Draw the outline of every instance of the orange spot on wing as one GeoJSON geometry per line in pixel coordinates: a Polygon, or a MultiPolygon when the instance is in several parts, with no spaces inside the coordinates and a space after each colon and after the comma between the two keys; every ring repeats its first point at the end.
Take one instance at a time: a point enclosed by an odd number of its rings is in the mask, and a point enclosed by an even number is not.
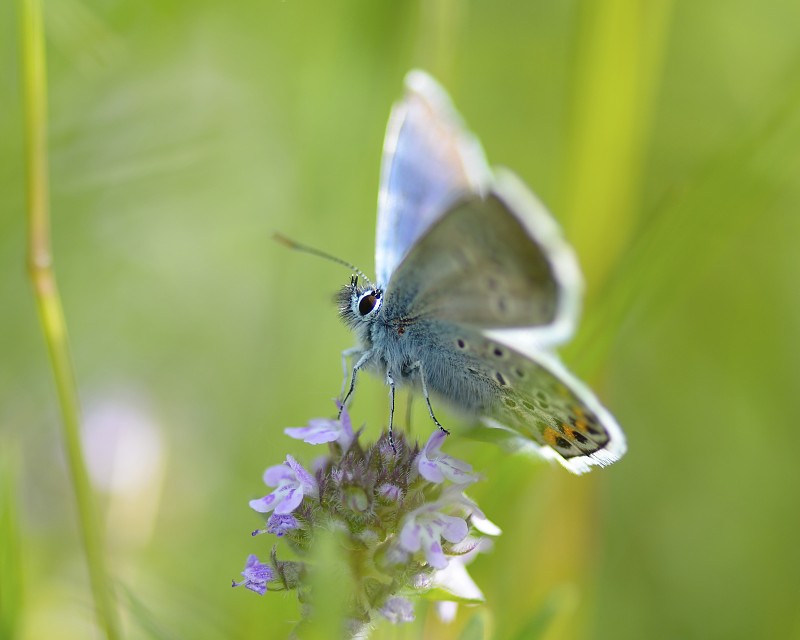
{"type": "Polygon", "coordinates": [[[586,432],[588,429],[588,424],[583,420],[576,420],[575,424],[575,428],[579,430],[579,431],[586,432]]]}
{"type": "Polygon", "coordinates": [[[558,436],[557,432],[553,428],[547,427],[543,432],[543,436],[546,443],[554,448],[556,444],[556,440],[558,436]]]}

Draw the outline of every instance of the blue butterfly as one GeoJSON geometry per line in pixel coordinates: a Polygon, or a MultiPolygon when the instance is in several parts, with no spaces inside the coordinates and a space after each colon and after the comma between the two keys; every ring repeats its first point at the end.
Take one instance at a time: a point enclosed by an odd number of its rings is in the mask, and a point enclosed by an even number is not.
{"type": "Polygon", "coordinates": [[[340,315],[358,337],[358,346],[343,353],[353,361],[345,403],[351,397],[359,370],[366,369],[385,379],[390,391],[390,435],[396,386],[409,386],[422,394],[433,422],[442,428],[434,413],[430,398],[441,399],[460,412],[524,441],[544,457],[554,459],[572,472],[583,473],[593,465],[606,466],[621,458],[627,447],[620,427],[591,391],[564,368],[553,349],[572,335],[577,319],[583,284],[576,258],[550,214],[520,180],[507,170],[490,170],[478,141],[466,128],[444,90],[427,73],[412,70],[405,79],[406,93],[392,109],[384,145],[378,208],[375,284],[359,272],[338,294],[340,315]]]}

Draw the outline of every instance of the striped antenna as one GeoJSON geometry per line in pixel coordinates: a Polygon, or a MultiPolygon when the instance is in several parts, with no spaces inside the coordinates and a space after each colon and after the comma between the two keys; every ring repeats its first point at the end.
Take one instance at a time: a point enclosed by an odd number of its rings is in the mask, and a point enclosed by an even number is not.
{"type": "Polygon", "coordinates": [[[298,243],[280,233],[276,232],[273,235],[273,239],[291,249],[320,257],[339,264],[348,268],[362,278],[372,289],[376,287],[365,274],[354,265],[332,255],[315,248],[298,243]]]}

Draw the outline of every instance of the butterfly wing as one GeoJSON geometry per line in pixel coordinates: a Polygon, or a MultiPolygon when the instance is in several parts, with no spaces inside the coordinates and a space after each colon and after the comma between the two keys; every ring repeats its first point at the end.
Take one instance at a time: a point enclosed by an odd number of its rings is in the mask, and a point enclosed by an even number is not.
{"type": "Polygon", "coordinates": [[[495,357],[490,362],[499,393],[499,399],[482,417],[483,423],[490,427],[512,432],[534,442],[537,453],[546,458],[555,459],[573,473],[584,473],[592,466],[608,466],[620,458],[626,452],[626,443],[622,430],[609,411],[605,409],[591,390],[568,371],[555,355],[543,351],[532,357],[490,340],[483,344],[487,354],[503,353],[503,359],[495,357]]]}
{"type": "Polygon", "coordinates": [[[418,357],[429,388],[456,407],[480,416],[485,424],[532,446],[576,473],[613,462],[626,452],[622,431],[591,391],[565,369],[549,348],[569,338],[576,322],[582,286],[576,259],[549,213],[512,173],[501,171],[492,176],[477,141],[465,128],[444,91],[426,74],[414,71],[406,78],[406,96],[392,111],[384,150],[377,232],[376,265],[378,283],[386,286],[383,309],[386,324],[397,323],[398,333],[416,341],[418,357]]]}
{"type": "Polygon", "coordinates": [[[480,418],[484,424],[492,429],[493,439],[503,441],[516,448],[530,449],[543,457],[556,460],[573,473],[585,473],[592,466],[607,466],[620,458],[626,451],[624,435],[616,421],[587,387],[571,374],[552,352],[542,351],[532,356],[491,338],[477,329],[435,319],[420,320],[429,347],[419,356],[429,389],[458,409],[480,418]]]}
{"type": "Polygon", "coordinates": [[[624,435],[611,414],[601,404],[594,394],[564,367],[549,348],[569,335],[575,322],[581,285],[576,259],[547,212],[512,174],[500,171],[487,194],[463,197],[427,229],[392,275],[383,300],[387,323],[402,327],[409,340],[419,346],[413,357],[418,359],[430,390],[458,409],[479,417],[483,423],[516,447],[525,444],[544,457],[555,459],[572,472],[583,473],[593,465],[605,466],[619,459],[626,450],[624,435]]]}
{"type": "Polygon", "coordinates": [[[454,201],[466,194],[483,193],[492,177],[478,140],[467,131],[444,90],[428,75],[421,71],[412,71],[405,78],[406,95],[393,107],[385,138],[380,183],[376,241],[376,278],[379,285],[386,285],[395,269],[415,243],[454,201]]]}
{"type": "Polygon", "coordinates": [[[408,309],[409,317],[428,317],[497,332],[500,339],[508,339],[521,347],[540,348],[563,340],[570,335],[576,320],[581,286],[577,262],[552,219],[544,209],[510,172],[499,172],[488,196],[472,195],[459,201],[427,230],[393,274],[386,292],[386,300],[393,308],[408,309]]]}

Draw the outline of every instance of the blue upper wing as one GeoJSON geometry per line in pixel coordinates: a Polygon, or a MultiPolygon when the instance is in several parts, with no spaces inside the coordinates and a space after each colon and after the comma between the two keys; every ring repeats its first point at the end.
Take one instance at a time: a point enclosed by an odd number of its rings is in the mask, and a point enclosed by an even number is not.
{"type": "Polygon", "coordinates": [[[428,75],[421,71],[412,71],[405,78],[406,95],[393,108],[387,129],[382,160],[376,239],[376,277],[378,285],[386,287],[393,272],[415,243],[448,209],[454,202],[468,194],[485,194],[492,180],[490,171],[479,143],[466,129],[444,90],[428,75]]]}

